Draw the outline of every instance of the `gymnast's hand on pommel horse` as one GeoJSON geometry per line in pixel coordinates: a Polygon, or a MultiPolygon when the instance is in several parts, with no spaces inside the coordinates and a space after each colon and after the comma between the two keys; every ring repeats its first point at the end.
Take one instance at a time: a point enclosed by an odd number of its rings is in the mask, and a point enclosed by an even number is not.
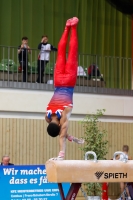
{"type": "Polygon", "coordinates": [[[47,131],[50,136],[54,137],[59,136],[59,139],[60,151],[57,157],[51,159],[58,160],[63,160],[65,157],[66,139],[70,140],[68,141],[73,141],[79,144],[85,143],[84,142],[84,140],[76,138],[72,136],[67,134],[69,118],[71,114],[73,105],[73,95],[74,87],[76,83],[77,76],[78,56],[78,48],[77,27],[78,21],[79,21],[77,17],[74,17],[68,20],[67,20],[64,32],[63,33],[58,45],[58,51],[56,63],[54,73],[54,84],[55,88],[54,93],[47,107],[47,112],[45,118],[46,120],[49,124],[47,128],[47,131]],[[66,51],[67,41],[70,30],[71,30],[70,40],[69,45],[69,49],[67,61],[66,60],[66,51]]]}

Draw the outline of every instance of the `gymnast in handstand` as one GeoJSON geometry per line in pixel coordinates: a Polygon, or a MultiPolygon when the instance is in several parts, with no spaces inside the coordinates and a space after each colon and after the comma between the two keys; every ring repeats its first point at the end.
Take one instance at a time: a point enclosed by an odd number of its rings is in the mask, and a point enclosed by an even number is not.
{"type": "Polygon", "coordinates": [[[50,136],[54,137],[59,136],[59,141],[60,149],[59,153],[57,157],[52,159],[63,160],[65,157],[66,139],[70,140],[68,141],[73,141],[79,144],[85,143],[84,142],[84,140],[76,138],[70,135],[69,136],[67,132],[68,130],[68,126],[69,118],[71,114],[73,106],[73,95],[74,87],[76,83],[77,76],[78,56],[78,48],[77,27],[78,21],[79,21],[77,17],[70,18],[72,19],[67,20],[64,32],[63,33],[58,45],[58,51],[56,63],[54,73],[54,83],[55,89],[54,94],[49,103],[47,107],[47,112],[45,118],[46,120],[49,124],[47,128],[47,131],[50,136]],[[66,62],[66,49],[68,36],[70,31],[71,31],[70,37],[69,48],[68,57],[66,62]]]}

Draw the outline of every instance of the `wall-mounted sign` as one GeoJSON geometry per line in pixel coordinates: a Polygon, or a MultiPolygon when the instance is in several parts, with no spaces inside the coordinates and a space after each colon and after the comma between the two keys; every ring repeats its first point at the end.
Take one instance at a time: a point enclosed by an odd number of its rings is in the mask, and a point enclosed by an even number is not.
{"type": "MultiPolygon", "coordinates": [[[[54,183],[48,183],[47,178],[45,167],[44,165],[21,165],[23,166],[15,165],[17,166],[10,165],[8,166],[0,166],[0,199],[3,200],[56,200],[61,200],[60,194],[59,192],[58,185],[54,183]]],[[[65,183],[64,182],[63,187],[66,196],[70,186],[70,183],[65,183]]]]}

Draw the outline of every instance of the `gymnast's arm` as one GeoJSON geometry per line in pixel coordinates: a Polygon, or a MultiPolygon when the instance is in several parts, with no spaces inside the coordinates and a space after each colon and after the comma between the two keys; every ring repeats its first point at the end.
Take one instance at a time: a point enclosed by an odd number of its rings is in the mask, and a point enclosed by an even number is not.
{"type": "Polygon", "coordinates": [[[66,142],[68,127],[69,121],[68,123],[67,115],[65,111],[63,111],[62,116],[60,120],[60,127],[61,127],[59,135],[59,140],[60,152],[64,152],[64,156],[65,156],[66,142]]]}

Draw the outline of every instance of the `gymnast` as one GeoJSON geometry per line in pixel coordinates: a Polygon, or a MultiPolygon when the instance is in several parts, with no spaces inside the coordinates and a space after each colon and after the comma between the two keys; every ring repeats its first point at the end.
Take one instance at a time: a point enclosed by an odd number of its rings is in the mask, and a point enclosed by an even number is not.
{"type": "Polygon", "coordinates": [[[78,46],[77,29],[77,25],[79,20],[76,16],[72,18],[67,20],[64,32],[63,33],[58,45],[58,51],[56,63],[54,73],[54,84],[55,88],[54,93],[47,107],[47,110],[45,118],[46,120],[49,124],[47,128],[47,131],[50,136],[54,137],[59,136],[59,142],[60,150],[58,156],[51,159],[58,160],[62,160],[65,158],[66,140],[67,139],[70,141],[77,142],[75,143],[80,144],[84,143],[84,140],[76,138],[72,136],[67,133],[68,129],[68,126],[69,118],[71,114],[73,106],[73,95],[74,87],[76,83],[77,76],[78,56],[78,46]],[[69,49],[67,61],[66,60],[66,51],[67,41],[69,34],[70,30],[71,32],[70,36],[69,49]]]}

